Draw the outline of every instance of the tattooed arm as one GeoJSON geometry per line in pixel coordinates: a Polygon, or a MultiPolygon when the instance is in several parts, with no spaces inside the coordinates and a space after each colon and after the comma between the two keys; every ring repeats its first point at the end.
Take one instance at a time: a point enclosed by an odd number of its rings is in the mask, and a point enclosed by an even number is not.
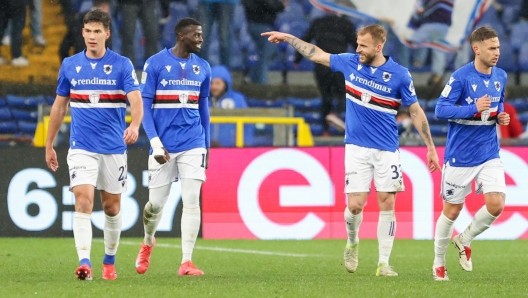
{"type": "Polygon", "coordinates": [[[270,32],[265,32],[260,35],[264,36],[268,36],[268,40],[273,43],[287,42],[294,48],[302,55],[306,58],[313,62],[321,64],[326,66],[330,66],[330,54],[322,50],[318,47],[310,43],[304,41],[290,34],[274,31],[270,32]]]}
{"type": "Polygon", "coordinates": [[[427,155],[429,168],[432,172],[437,169],[440,170],[439,160],[437,155],[426,116],[423,110],[417,101],[409,106],[409,111],[413,124],[416,128],[424,141],[428,149],[428,153],[427,155]]]}

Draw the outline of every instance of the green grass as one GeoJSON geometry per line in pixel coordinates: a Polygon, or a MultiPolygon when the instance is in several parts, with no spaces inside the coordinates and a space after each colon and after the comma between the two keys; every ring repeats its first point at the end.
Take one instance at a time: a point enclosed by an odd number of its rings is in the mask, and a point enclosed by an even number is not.
{"type": "Polygon", "coordinates": [[[360,260],[358,271],[353,274],[348,274],[341,263],[345,240],[282,241],[216,241],[199,239],[192,259],[206,274],[201,277],[181,277],[176,274],[181,260],[180,239],[158,238],[158,246],[154,249],[150,270],[144,275],[139,275],[135,272],[134,263],[139,247],[140,239],[123,238],[116,259],[118,279],[114,281],[101,280],[101,262],[104,252],[102,239],[95,239],[92,248],[92,262],[94,266],[94,281],[77,281],[73,273],[78,264],[73,239],[55,239],[1,238],[0,243],[0,297],[217,297],[381,297],[385,296],[406,297],[516,297],[527,295],[527,241],[473,241],[474,272],[465,272],[459,267],[455,249],[451,246],[448,251],[448,266],[451,282],[436,282],[432,280],[431,271],[433,255],[433,241],[396,241],[390,263],[400,275],[396,277],[376,277],[377,241],[362,240],[360,246],[360,260]]]}

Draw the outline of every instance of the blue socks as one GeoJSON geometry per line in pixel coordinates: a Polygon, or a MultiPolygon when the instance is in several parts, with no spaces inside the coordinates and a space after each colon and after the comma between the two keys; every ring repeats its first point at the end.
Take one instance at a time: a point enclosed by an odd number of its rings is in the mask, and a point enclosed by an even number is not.
{"type": "Polygon", "coordinates": [[[92,268],[92,265],[89,259],[85,258],[84,258],[80,260],[80,266],[87,265],[91,268],[92,268]]]}
{"type": "Polygon", "coordinates": [[[103,264],[110,265],[114,265],[115,261],[115,255],[109,255],[105,254],[103,261],[103,264]]]}

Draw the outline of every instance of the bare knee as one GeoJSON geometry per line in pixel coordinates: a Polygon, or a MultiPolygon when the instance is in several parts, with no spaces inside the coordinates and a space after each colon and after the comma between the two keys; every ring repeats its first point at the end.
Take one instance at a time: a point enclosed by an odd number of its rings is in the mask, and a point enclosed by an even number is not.
{"type": "Polygon", "coordinates": [[[110,194],[103,191],[101,191],[101,199],[104,213],[107,215],[112,217],[117,215],[120,211],[120,201],[121,195],[119,194],[110,194]]]}
{"type": "Polygon", "coordinates": [[[354,215],[358,214],[362,212],[366,201],[367,193],[349,193],[347,194],[348,198],[348,202],[347,207],[350,211],[354,215]]]}
{"type": "Polygon", "coordinates": [[[442,213],[449,219],[454,221],[455,220],[457,219],[459,215],[462,208],[463,208],[463,204],[453,204],[445,202],[444,204],[442,213]]]}
{"type": "Polygon", "coordinates": [[[91,214],[93,209],[93,201],[89,198],[85,196],[77,196],[76,199],[75,208],[76,212],[88,214],[91,214]]]}
{"type": "Polygon", "coordinates": [[[505,194],[500,192],[493,192],[491,193],[486,193],[485,196],[486,206],[487,210],[491,215],[495,216],[499,216],[502,212],[504,208],[505,204],[505,194]]]}

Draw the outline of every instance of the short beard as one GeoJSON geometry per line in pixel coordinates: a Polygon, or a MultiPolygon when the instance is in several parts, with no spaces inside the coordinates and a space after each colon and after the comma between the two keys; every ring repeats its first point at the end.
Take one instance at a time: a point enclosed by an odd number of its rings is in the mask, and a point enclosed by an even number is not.
{"type": "Polygon", "coordinates": [[[368,65],[372,65],[371,64],[375,58],[375,55],[370,56],[364,55],[363,55],[365,59],[365,61],[361,63],[368,65]]]}

